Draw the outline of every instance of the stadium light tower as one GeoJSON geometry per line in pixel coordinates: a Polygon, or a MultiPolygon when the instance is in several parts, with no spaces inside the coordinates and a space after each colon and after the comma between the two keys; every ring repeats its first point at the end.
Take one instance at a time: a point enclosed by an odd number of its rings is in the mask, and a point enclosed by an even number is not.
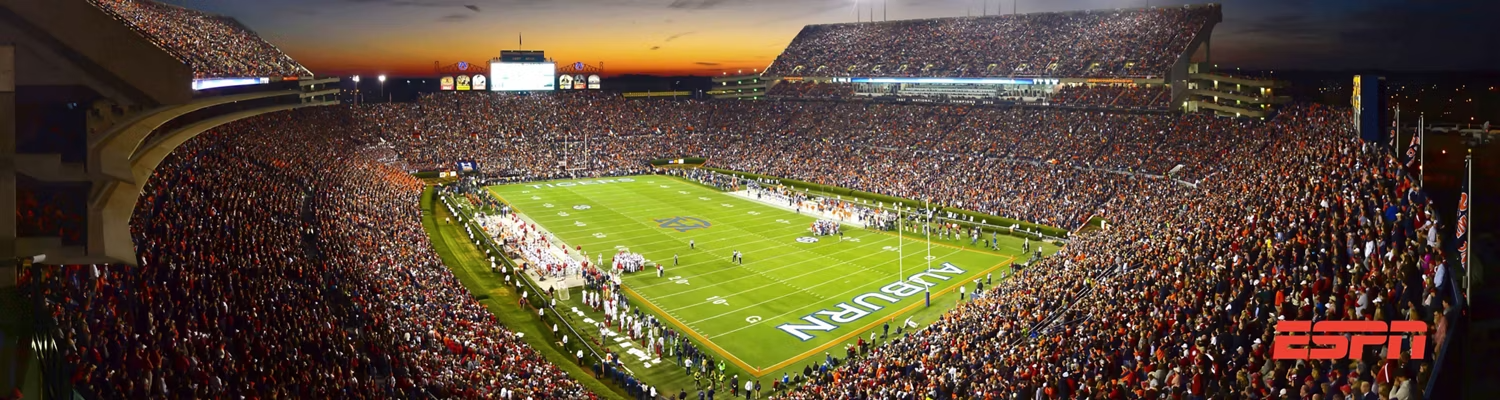
{"type": "Polygon", "coordinates": [[[380,84],[380,93],[379,91],[380,96],[385,96],[383,91],[383,87],[384,83],[386,80],[387,76],[383,74],[378,76],[378,80],[380,84]]]}

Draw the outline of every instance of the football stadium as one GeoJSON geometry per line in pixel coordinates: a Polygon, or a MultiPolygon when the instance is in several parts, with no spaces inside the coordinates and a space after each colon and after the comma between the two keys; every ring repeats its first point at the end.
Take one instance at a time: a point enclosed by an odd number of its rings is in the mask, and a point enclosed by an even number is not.
{"type": "MultiPolygon", "coordinates": [[[[701,74],[696,88],[670,76],[655,90],[633,90],[614,62],[561,62],[568,49],[500,49],[497,58],[444,63],[411,78],[319,72],[331,57],[301,46],[305,30],[252,29],[251,18],[336,18],[308,3],[269,2],[242,15],[216,13],[224,5],[153,0],[9,0],[0,2],[0,106],[9,121],[0,145],[5,235],[0,235],[0,399],[218,398],[605,399],[1490,399],[1500,390],[1486,360],[1500,353],[1482,265],[1494,265],[1493,231],[1478,220],[1495,181],[1488,107],[1405,101],[1406,86],[1378,73],[1341,73],[1325,88],[1215,64],[1214,29],[1240,15],[1214,3],[1023,11],[1015,2],[956,17],[891,18],[886,3],[855,2],[856,23],[815,11],[763,66],[701,74]]],[[[351,1],[361,7],[455,8],[442,23],[489,24],[475,16],[534,4],[351,1]]],[[[679,1],[667,8],[712,13],[724,2],[679,1]]],[[[1219,29],[1230,49],[1246,28],[1219,29]]],[[[646,51],[692,40],[685,31],[646,51]]],[[[1500,96],[1480,88],[1481,103],[1500,96]]]]}

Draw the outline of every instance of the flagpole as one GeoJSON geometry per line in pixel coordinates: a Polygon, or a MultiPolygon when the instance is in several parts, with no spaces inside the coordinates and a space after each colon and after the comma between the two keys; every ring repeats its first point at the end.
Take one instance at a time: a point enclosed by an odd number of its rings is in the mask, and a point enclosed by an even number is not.
{"type": "Polygon", "coordinates": [[[1425,178],[1423,172],[1425,169],[1425,148],[1427,143],[1425,141],[1425,130],[1424,115],[1419,118],[1419,133],[1418,131],[1419,139],[1419,164],[1417,173],[1418,177],[1419,185],[1425,185],[1425,178]]]}
{"type": "MultiPolygon", "coordinates": [[[[1469,262],[1471,253],[1468,236],[1473,234],[1469,232],[1471,223],[1470,225],[1469,221],[1473,216],[1466,215],[1458,222],[1464,226],[1459,227],[1464,233],[1464,241],[1460,244],[1462,253],[1461,256],[1465,273],[1465,302],[1471,301],[1472,282],[1471,284],[1472,270],[1469,262]]],[[[1466,197],[1463,201],[1468,202],[1473,200],[1472,194],[1474,190],[1472,178],[1473,165],[1472,160],[1471,148],[1466,155],[1466,188],[1467,192],[1460,195],[1466,197]]],[[[1468,208],[1469,204],[1459,204],[1463,208],[1468,208]]]]}
{"type": "Polygon", "coordinates": [[[1392,140],[1393,145],[1391,150],[1393,155],[1397,155],[1399,161],[1399,143],[1402,143],[1399,141],[1400,123],[1400,108],[1398,103],[1395,109],[1396,113],[1395,118],[1396,123],[1396,127],[1393,134],[1396,136],[1392,140]]]}

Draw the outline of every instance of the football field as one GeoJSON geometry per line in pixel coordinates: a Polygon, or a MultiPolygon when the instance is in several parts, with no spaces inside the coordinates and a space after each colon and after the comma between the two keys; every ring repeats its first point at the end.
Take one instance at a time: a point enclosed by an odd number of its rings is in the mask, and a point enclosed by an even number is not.
{"type": "MultiPolygon", "coordinates": [[[[991,251],[967,239],[929,241],[845,224],[845,236],[814,236],[809,229],[815,217],[664,175],[631,177],[534,182],[489,187],[492,193],[571,247],[581,246],[592,262],[602,253],[606,265],[618,250],[628,250],[666,268],[662,278],[652,269],[623,276],[624,287],[635,305],[649,310],[700,342],[703,347],[756,376],[784,368],[807,357],[830,351],[842,357],[842,348],[831,347],[876,330],[896,316],[925,306],[925,298],[955,291],[963,284],[971,294],[976,280],[992,273],[997,281],[1021,251],[1019,238],[1000,236],[1003,251],[991,251]],[[734,250],[743,253],[743,265],[731,261],[734,250]]],[[[901,320],[892,322],[892,334],[901,320]]]]}

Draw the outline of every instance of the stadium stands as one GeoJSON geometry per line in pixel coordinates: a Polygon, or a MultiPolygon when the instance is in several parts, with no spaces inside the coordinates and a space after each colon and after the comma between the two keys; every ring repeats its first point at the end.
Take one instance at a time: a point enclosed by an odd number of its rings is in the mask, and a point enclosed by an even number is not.
{"type": "Polygon", "coordinates": [[[630,173],[663,156],[697,155],[723,167],[873,191],[1072,228],[1093,214],[1113,221],[1111,229],[1077,235],[1061,254],[1004,281],[943,317],[937,324],[849,362],[787,395],[792,398],[881,398],[1020,393],[1109,396],[1132,391],[1145,398],[1172,393],[1330,393],[1368,381],[1387,392],[1426,384],[1428,362],[1290,363],[1267,360],[1272,321],[1283,319],[1421,320],[1429,323],[1428,359],[1442,343],[1453,289],[1444,275],[1432,218],[1397,163],[1349,134],[1346,112],[1319,106],[1293,106],[1269,121],[1226,120],[1204,115],[1124,114],[1039,108],[804,102],[633,101],[592,93],[545,96],[443,93],[415,102],[290,111],[234,123],[185,144],[155,172],[133,220],[141,266],[71,266],[40,279],[48,310],[62,323],[55,333],[78,367],[73,380],[86,394],[121,393],[131,396],[480,397],[505,391],[550,398],[581,394],[583,389],[528,349],[490,316],[437,260],[421,229],[416,199],[420,184],[377,158],[415,169],[448,168],[454,160],[479,160],[487,177],[528,177],[630,173]],[[590,131],[587,170],[569,170],[557,164],[565,142],[590,131]],[[1157,176],[1179,163],[1192,186],[1157,176]],[[553,118],[559,110],[584,110],[590,118],[553,118]],[[261,329],[289,334],[250,336],[261,329]]]}
{"type": "Polygon", "coordinates": [[[1113,217],[1128,223],[1076,239],[1058,255],[1003,282],[945,315],[935,324],[820,376],[785,397],[799,399],[998,397],[1017,394],[1029,398],[1343,398],[1373,391],[1372,398],[1411,398],[1426,389],[1432,364],[1413,354],[1424,353],[1430,361],[1441,347],[1449,320],[1456,317],[1450,277],[1445,279],[1435,221],[1398,162],[1377,148],[1363,145],[1347,129],[1348,114],[1320,106],[1288,109],[1269,124],[1273,139],[1225,158],[1233,167],[1195,189],[1153,181],[1111,201],[1113,217]],[[1346,362],[1271,360],[1274,325],[1281,320],[1422,321],[1428,323],[1424,348],[1376,346],[1346,362]]]}
{"type": "Polygon", "coordinates": [[[806,26],[766,72],[778,76],[908,76],[943,77],[1042,76],[1065,77],[1162,77],[1205,25],[1218,21],[1219,5],[1162,8],[1089,11],[817,25],[806,26]]]}
{"type": "Polygon", "coordinates": [[[592,396],[500,325],[438,260],[421,225],[418,198],[423,184],[403,172],[374,162],[362,139],[340,129],[342,110],[321,108],[290,111],[235,122],[188,142],[156,170],[133,218],[140,266],[89,265],[47,269],[38,281],[47,312],[59,323],[53,333],[75,367],[71,382],[86,398],[417,398],[472,398],[510,396],[514,398],[586,398],[592,396]]]}
{"type": "Polygon", "coordinates": [[[797,82],[783,82],[771,87],[767,95],[774,98],[783,97],[794,98],[823,99],[853,98],[854,94],[854,88],[852,84],[844,83],[819,83],[797,82]]]}
{"type": "Polygon", "coordinates": [[[150,0],[88,0],[100,9],[111,15],[190,67],[199,78],[229,77],[312,76],[311,72],[270,43],[234,19],[150,0]]]}
{"type": "Polygon", "coordinates": [[[1073,105],[1131,109],[1168,109],[1170,99],[1170,89],[1164,86],[1145,87],[1105,85],[1092,85],[1088,86],[1064,86],[1050,99],[1053,104],[1073,105]]]}
{"type": "Polygon", "coordinates": [[[1196,181],[1223,167],[1217,155],[1259,142],[1256,134],[1235,134],[1231,131],[1203,131],[1202,124],[1237,128],[1235,123],[1162,115],[1120,114],[1057,109],[796,102],[749,104],[708,102],[627,101],[598,95],[532,96],[436,94],[422,98],[415,104],[370,105],[360,109],[371,128],[383,131],[413,170],[450,168],[455,160],[483,160],[481,171],[492,176],[555,177],[569,173],[557,168],[552,137],[590,132],[589,160],[594,173],[614,173],[647,167],[642,161],[665,156],[704,156],[717,166],[830,184],[896,196],[930,198],[936,202],[1002,216],[1069,228],[1080,226],[1108,198],[1125,189],[1113,175],[1137,173],[1161,175],[1181,163],[1178,179],[1196,181]],[[562,109],[588,110],[592,118],[549,118],[562,109]],[[790,158],[813,162],[786,162],[790,158]]]}

